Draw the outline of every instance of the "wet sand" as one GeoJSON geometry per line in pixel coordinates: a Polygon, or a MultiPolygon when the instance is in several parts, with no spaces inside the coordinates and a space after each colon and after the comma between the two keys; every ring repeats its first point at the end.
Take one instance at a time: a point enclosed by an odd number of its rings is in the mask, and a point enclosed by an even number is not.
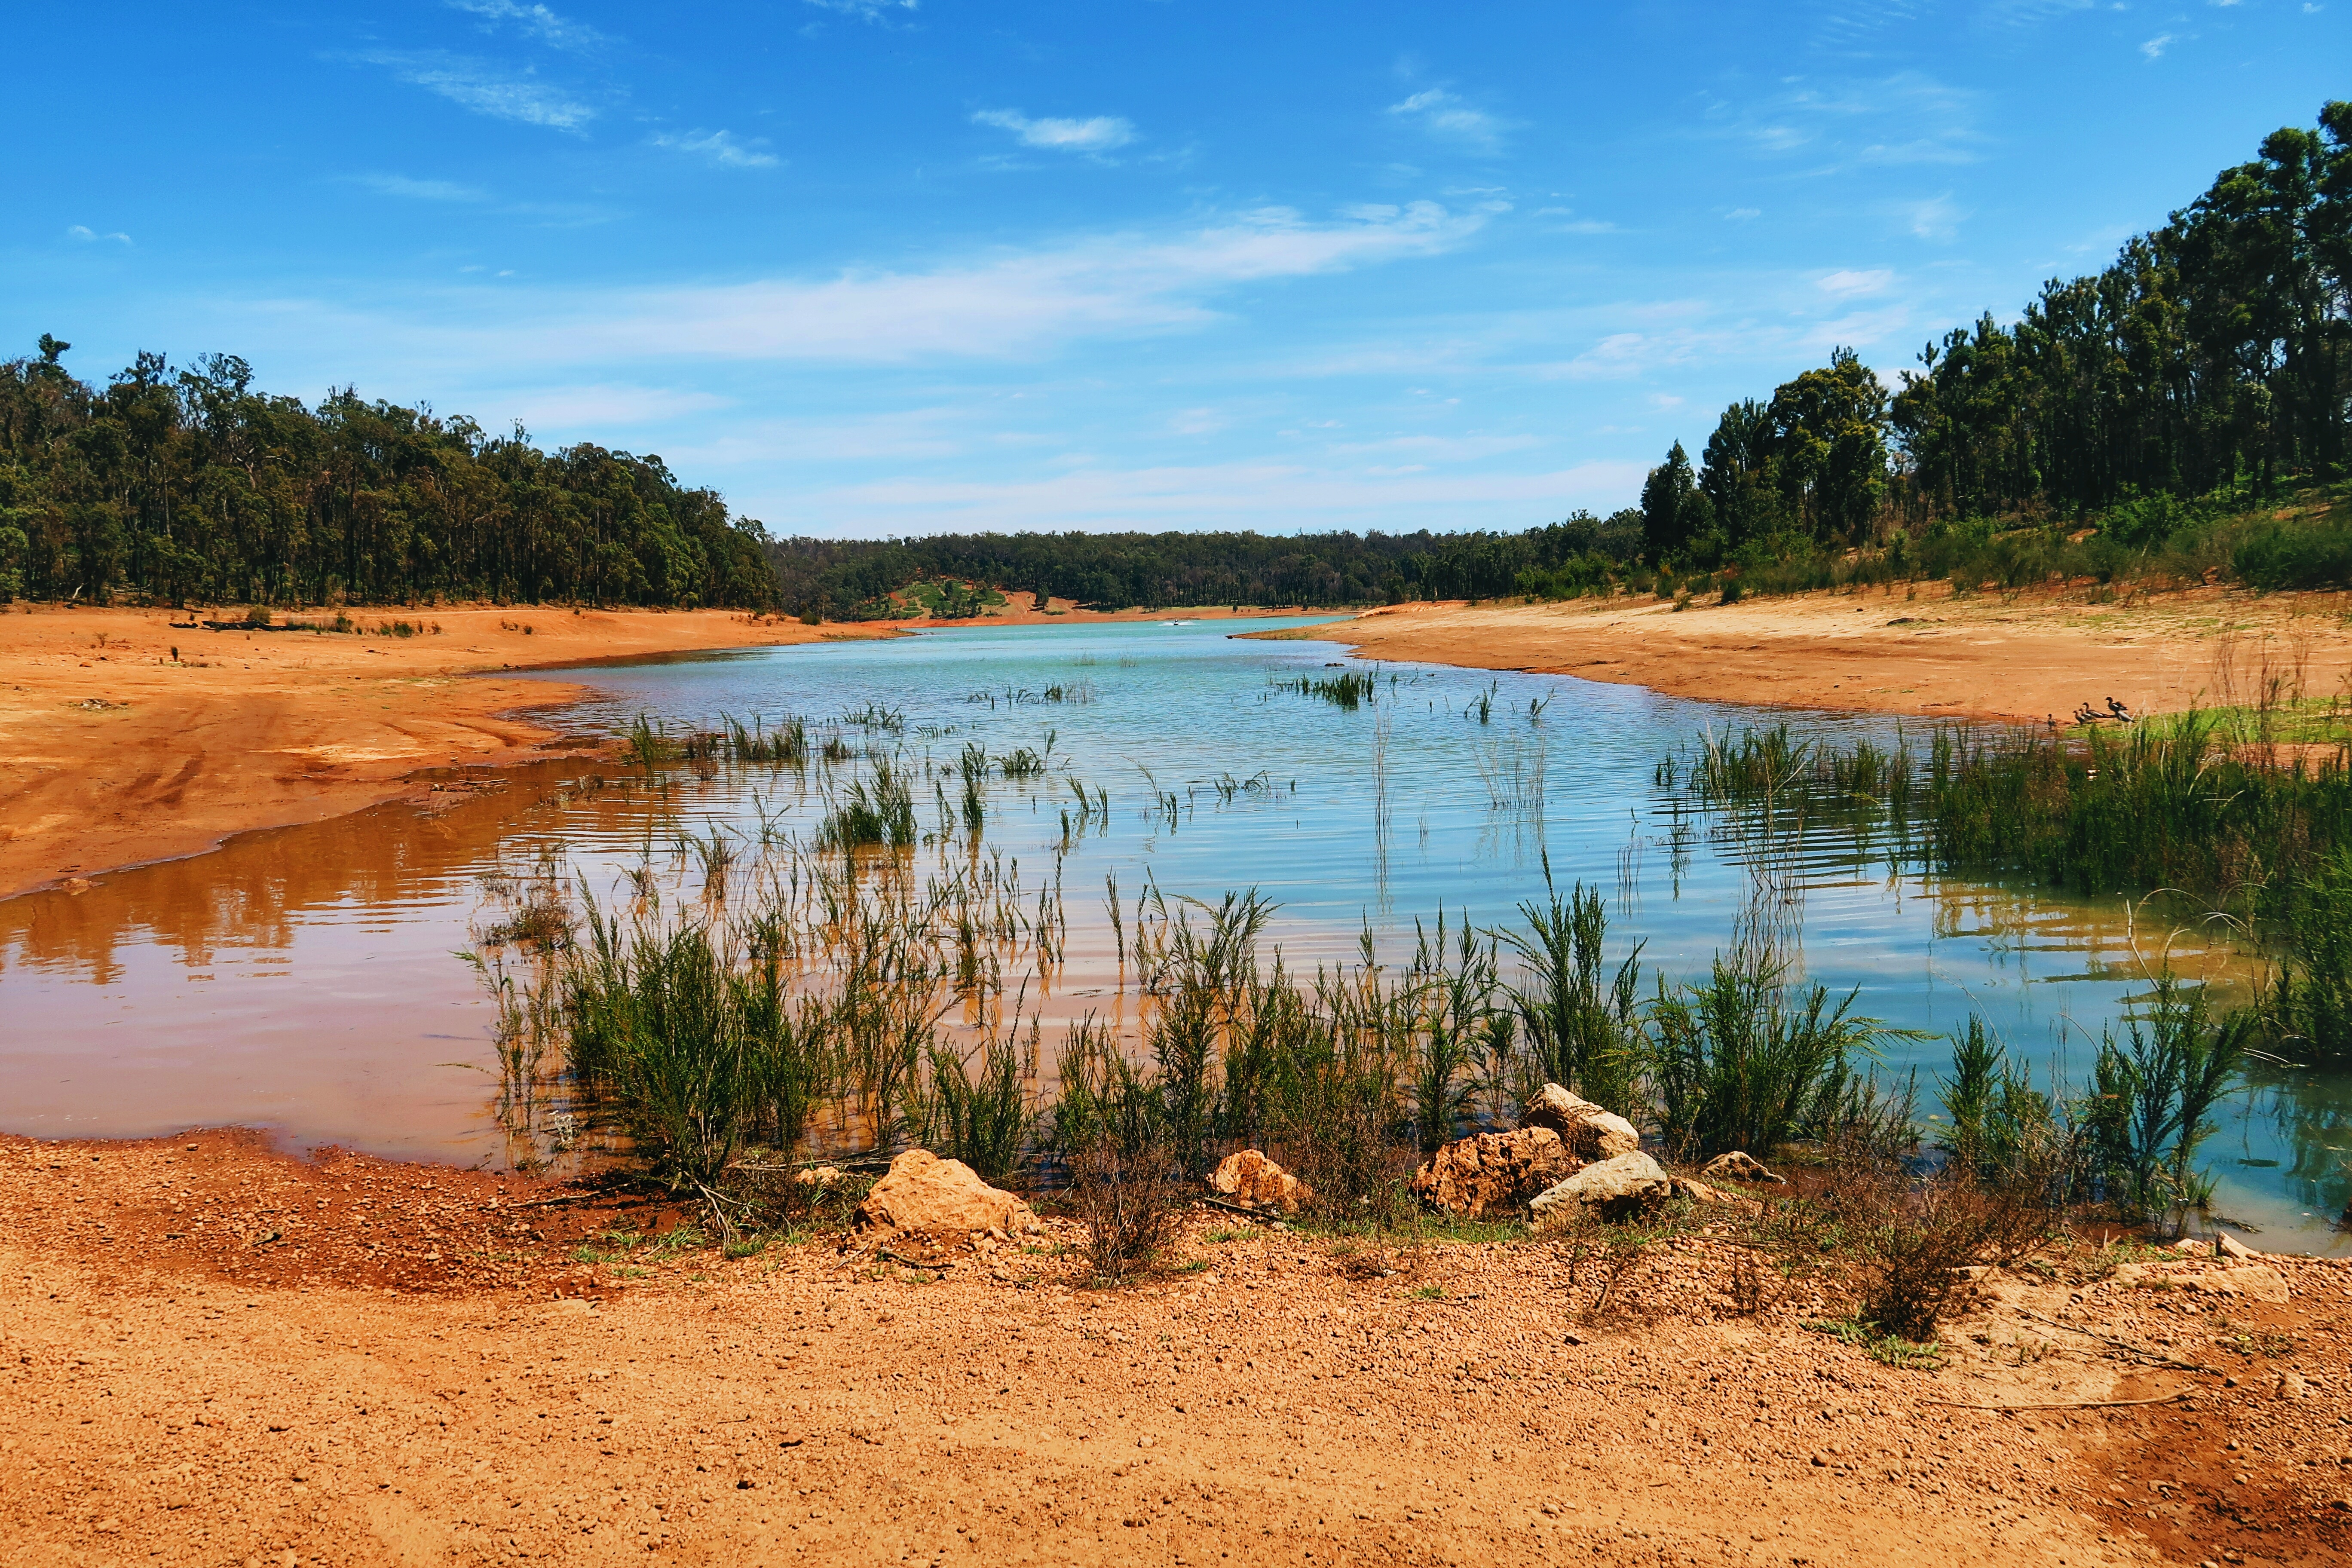
{"type": "Polygon", "coordinates": [[[2352,1268],[2314,1259],[1995,1271],[1945,1337],[1952,1360],[1941,1372],[1891,1369],[1802,1324],[1836,1306],[1804,1283],[1748,1316],[1725,1293],[1740,1248],[1696,1237],[1653,1249],[1599,1300],[1604,1273],[1546,1244],[1435,1244],[1397,1255],[1209,1213],[1191,1219],[1164,1274],[1127,1289],[1089,1289],[1066,1219],[1027,1248],[862,1239],[834,1227],[734,1260],[704,1245],[658,1246],[681,1215],[573,1188],[323,1152],[306,1162],[268,1152],[252,1134],[207,1132],[137,1144],[0,1142],[0,1538],[32,1568],[152,1560],[213,1564],[577,1563],[1184,1564],[1401,1563],[1737,1564],[2340,1563],[2352,1545],[2351,1405],[2342,1374],[2352,1268]]]}
{"type": "Polygon", "coordinates": [[[2110,697],[2145,713],[2252,701],[2266,674],[2295,679],[2309,697],[2338,696],[2352,686],[2352,637],[2344,594],[2258,595],[2215,586],[2107,605],[2086,602],[2084,593],[1952,596],[1946,584],[1795,595],[1684,608],[1651,597],[1475,606],[1455,603],[1389,606],[1306,635],[1350,644],[1359,657],[1552,674],[1648,687],[1672,695],[1738,703],[2027,722],[2066,721],[2083,702],[2103,710],[2110,697]]]}
{"type": "MultiPolygon", "coordinates": [[[[412,637],[174,628],[190,612],[0,606],[0,899],[121,867],[198,854],[235,833],[316,821],[415,793],[419,772],[458,765],[501,765],[550,754],[562,741],[562,708],[591,691],[593,674],[577,684],[498,679],[499,673],[656,654],[893,636],[919,621],[814,626],[730,611],[583,611],[547,607],[351,610],[352,618],[368,628],[400,620],[428,628],[412,637]]],[[[1094,616],[1062,607],[1003,613],[961,626],[1230,616],[1230,609],[1094,616]]],[[[302,612],[287,618],[332,621],[333,612],[302,612]]]]}

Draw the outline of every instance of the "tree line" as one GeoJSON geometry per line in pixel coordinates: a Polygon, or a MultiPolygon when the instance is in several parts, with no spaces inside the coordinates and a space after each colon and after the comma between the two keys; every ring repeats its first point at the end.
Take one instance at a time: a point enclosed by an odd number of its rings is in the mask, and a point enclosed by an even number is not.
{"type": "Polygon", "coordinates": [[[285,605],[482,598],[628,605],[769,606],[776,594],[759,523],[733,517],[716,491],[683,486],[659,459],[583,444],[547,453],[521,431],[492,437],[470,421],[332,391],[315,405],[255,390],[246,361],[215,353],[181,369],[147,352],[101,388],[80,381],[59,363],[70,345],[45,333],[37,354],[0,363],[0,599],[15,595],[94,602],[122,593],[158,602],[228,601],[285,605]]]}
{"type": "Polygon", "coordinates": [[[1632,556],[1641,546],[1641,513],[1629,508],[1605,521],[1580,511],[1564,521],[1519,532],[1360,534],[1346,531],[1284,536],[1235,532],[947,534],[880,542],[785,538],[768,545],[782,603],[795,611],[846,620],[902,613],[887,596],[911,581],[973,581],[1101,608],[1204,605],[1315,605],[1374,604],[1409,599],[1490,598],[1533,591],[1528,584],[1592,558],[1603,563],[1632,556]]]}
{"type": "Polygon", "coordinates": [[[1759,399],[1740,400],[1724,410],[1696,466],[1679,440],[1647,479],[1641,500],[1646,558],[1706,569],[1783,559],[1810,548],[1846,548],[1954,518],[2090,519],[2120,507],[2145,535],[2179,513],[2134,502],[2226,493],[2258,503],[2293,479],[2340,479],[2352,416],[2352,102],[2330,101],[2314,129],[2284,128],[2263,139],[2256,159],[2228,169],[2162,227],[2129,239],[2110,266],[2094,275],[2048,281],[2011,325],[1987,313],[1928,343],[1891,391],[1847,349],[1759,399]]]}

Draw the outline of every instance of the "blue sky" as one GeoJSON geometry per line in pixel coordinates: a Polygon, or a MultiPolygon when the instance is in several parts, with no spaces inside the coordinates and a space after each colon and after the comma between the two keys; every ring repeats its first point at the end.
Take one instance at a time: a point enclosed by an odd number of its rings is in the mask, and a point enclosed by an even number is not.
{"type": "Polygon", "coordinates": [[[1732,5],[892,0],[623,5],[575,0],[384,0],[378,5],[26,6],[8,25],[16,124],[0,244],[0,350],[21,353],[45,330],[74,342],[69,366],[100,380],[140,350],[244,354],[265,386],[313,397],[328,386],[661,456],[778,531],[863,536],[976,529],[1516,529],[1626,503],[1672,439],[1700,445],[1719,411],[1852,343],[1891,381],[1931,335],[1987,308],[2011,316],[2045,277],[2094,269],[2281,124],[2311,124],[2323,99],[2352,95],[2352,0],[1732,5]]]}

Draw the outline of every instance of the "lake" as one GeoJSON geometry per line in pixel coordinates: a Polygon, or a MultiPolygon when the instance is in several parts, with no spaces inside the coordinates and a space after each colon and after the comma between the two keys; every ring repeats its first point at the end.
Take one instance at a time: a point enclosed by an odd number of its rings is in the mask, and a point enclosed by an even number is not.
{"type": "MultiPolygon", "coordinates": [[[[1893,720],[1748,710],[1566,678],[1358,663],[1327,642],[1238,640],[1235,632],[1313,626],[1313,621],[1221,621],[929,630],[910,637],[678,658],[587,672],[604,695],[570,711],[571,727],[609,733],[646,715],[676,731],[735,719],[803,717],[812,731],[949,770],[966,745],[1043,754],[1042,777],[992,782],[983,841],[1034,886],[1059,879],[1071,929],[1066,964],[1034,994],[1050,1021],[1115,1003],[1118,981],[1105,889],[1204,900],[1254,887],[1280,906],[1267,934],[1297,963],[1351,956],[1366,931],[1384,955],[1409,954],[1419,925],[1504,925],[1552,879],[1597,885],[1609,898],[1612,956],[1635,942],[1671,978],[1702,973],[1748,897],[1759,849],[1659,776],[1661,759],[1748,724],[1785,722],[1828,738],[1896,738],[1893,720]],[[1349,707],[1299,688],[1356,671],[1373,675],[1371,699],[1349,707]],[[1109,809],[1070,829],[1073,779],[1109,809]]],[[[485,885],[545,861],[606,889],[680,831],[813,836],[827,771],[730,767],[706,780],[675,769],[655,788],[617,764],[571,762],[450,777],[430,809],[392,805],[323,824],[245,836],[216,852],[0,903],[0,1129],[39,1136],[147,1136],[209,1123],[261,1125],[292,1146],[334,1143],[404,1158],[496,1164],[509,1150],[495,1117],[491,1002],[460,952],[494,910],[485,885]]],[[[1882,838],[1819,822],[1772,863],[1795,894],[1792,933],[1806,973],[1889,1025],[1938,1037],[1979,1014],[2042,1075],[2084,1076],[2100,1038],[2158,961],[2242,988],[2243,964],[2109,900],[1891,868],[1882,838]]],[[[2275,1249],[2344,1250],[2331,1223],[2352,1197],[2352,1075],[2272,1068],[2230,1106],[2203,1161],[2221,1179],[2217,1208],[2275,1249]]],[[[1949,1047],[1936,1037],[1890,1044],[1882,1072],[1919,1071],[1925,1116],[1949,1047]]],[[[940,814],[929,775],[915,800],[927,831],[940,814]]]]}

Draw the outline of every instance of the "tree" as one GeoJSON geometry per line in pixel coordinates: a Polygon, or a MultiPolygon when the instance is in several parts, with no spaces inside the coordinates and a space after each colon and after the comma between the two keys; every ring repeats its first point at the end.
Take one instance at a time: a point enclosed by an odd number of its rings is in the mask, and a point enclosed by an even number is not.
{"type": "Polygon", "coordinates": [[[1680,441],[1674,442],[1663,465],[1650,471],[1641,495],[1644,554],[1655,564],[1683,555],[1696,541],[1713,532],[1712,507],[1696,483],[1689,459],[1680,441]]]}
{"type": "Polygon", "coordinates": [[[1887,399],[1884,386],[1851,349],[1838,348],[1827,367],[1809,371],[1776,389],[1769,407],[1775,465],[1781,495],[1790,510],[1806,521],[1819,540],[1855,543],[1865,538],[1886,481],[1887,462],[1884,436],[1887,399]]]}

